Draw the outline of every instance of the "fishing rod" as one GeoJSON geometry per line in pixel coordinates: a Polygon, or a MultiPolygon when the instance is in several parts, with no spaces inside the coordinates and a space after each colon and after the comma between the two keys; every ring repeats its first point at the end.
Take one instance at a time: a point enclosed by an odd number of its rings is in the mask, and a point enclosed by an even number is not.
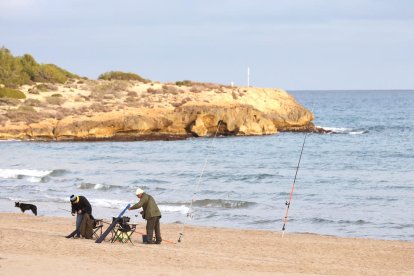
{"type": "MultiPolygon", "coordinates": [[[[210,151],[209,151],[206,156],[205,161],[200,174],[197,181],[196,191],[193,195],[192,201],[191,201],[189,209],[187,213],[187,216],[190,220],[192,217],[192,212],[193,214],[192,207],[195,200],[194,199],[195,196],[198,192],[202,177],[208,161],[210,155],[210,151]]],[[[213,137],[211,142],[210,147],[212,147],[215,139],[217,135],[219,128],[222,122],[222,120],[219,120],[218,123],[216,131],[214,137],[213,137]]],[[[182,238],[184,235],[184,229],[185,225],[183,222],[183,224],[180,234],[179,232],[179,237],[177,241],[179,243],[181,242],[182,238]]]]}
{"type": "Polygon", "coordinates": [[[291,189],[290,195],[289,197],[289,201],[287,201],[285,202],[286,208],[286,213],[284,219],[282,230],[282,238],[284,235],[284,233],[288,216],[289,208],[291,203],[294,190],[294,188],[301,160],[306,139],[307,138],[307,134],[306,132],[304,139],[298,163],[295,174],[293,183],[291,189]]]}
{"type": "MultiPolygon", "coordinates": [[[[282,234],[282,238],[283,238],[286,226],[288,215],[289,210],[292,199],[293,194],[297,176],[301,160],[305,144],[307,136],[308,136],[309,132],[306,132],[304,136],[304,138],[300,154],[295,174],[290,193],[289,199],[290,200],[285,202],[286,207],[286,211],[285,216],[283,221],[282,234]]],[[[314,103],[313,101],[312,109],[312,113],[313,113],[314,103]]]]}

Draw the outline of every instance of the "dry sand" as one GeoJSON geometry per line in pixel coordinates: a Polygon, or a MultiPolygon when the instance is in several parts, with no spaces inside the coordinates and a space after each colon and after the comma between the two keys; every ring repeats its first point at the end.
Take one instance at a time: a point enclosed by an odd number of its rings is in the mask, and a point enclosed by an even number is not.
{"type": "MultiPolygon", "coordinates": [[[[259,231],[217,228],[205,228],[186,225],[183,242],[176,244],[164,242],[160,245],[142,245],[140,233],[134,234],[133,241],[136,245],[106,242],[96,245],[93,240],[63,238],[74,229],[74,218],[41,217],[25,214],[0,213],[0,275],[137,275],[236,275],[245,274],[249,275],[262,274],[275,275],[298,274],[312,275],[316,274],[333,275],[414,275],[414,242],[409,242],[346,238],[308,234],[294,234],[286,233],[283,239],[280,232],[259,231]]],[[[162,235],[165,240],[177,241],[181,226],[176,224],[162,224],[162,235]]],[[[145,228],[145,221],[140,221],[137,231],[143,232],[145,228]]]]}

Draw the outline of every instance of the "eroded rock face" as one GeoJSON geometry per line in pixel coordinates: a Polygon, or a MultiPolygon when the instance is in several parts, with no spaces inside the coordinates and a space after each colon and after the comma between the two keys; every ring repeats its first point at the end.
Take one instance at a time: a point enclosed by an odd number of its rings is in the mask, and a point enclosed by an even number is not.
{"type": "MultiPolygon", "coordinates": [[[[114,139],[122,140],[137,139],[152,139],[185,138],[191,136],[201,137],[219,135],[260,135],[273,134],[279,131],[311,131],[315,129],[312,123],[313,115],[306,109],[297,103],[292,97],[282,90],[251,88],[236,89],[232,88],[223,88],[218,92],[209,90],[196,94],[181,88],[179,95],[176,91],[170,95],[168,91],[173,91],[170,86],[164,93],[146,95],[150,90],[138,85],[126,88],[135,91],[141,98],[150,99],[142,106],[120,106],[120,96],[105,108],[105,112],[90,112],[85,102],[79,103],[87,114],[83,114],[76,110],[76,102],[66,102],[72,109],[74,114],[67,114],[60,119],[46,119],[35,123],[19,122],[8,122],[0,127],[0,139],[69,140],[81,140],[114,139]],[[185,99],[181,105],[172,105],[173,101],[180,101],[185,99]]],[[[83,98],[87,98],[87,88],[82,91],[83,98]]]]}

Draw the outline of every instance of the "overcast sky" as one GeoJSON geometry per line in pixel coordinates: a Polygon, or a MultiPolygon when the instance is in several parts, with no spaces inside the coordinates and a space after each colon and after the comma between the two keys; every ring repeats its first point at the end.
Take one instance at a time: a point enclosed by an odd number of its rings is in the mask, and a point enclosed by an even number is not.
{"type": "Polygon", "coordinates": [[[249,0],[170,0],[158,1],[122,0],[118,1],[92,0],[0,0],[0,44],[11,50],[14,55],[32,54],[39,63],[54,63],[72,72],[94,79],[101,73],[112,70],[135,72],[146,78],[163,82],[187,79],[197,81],[229,84],[232,80],[236,85],[246,85],[246,70],[250,66],[250,81],[253,86],[282,88],[290,90],[347,89],[414,89],[414,1],[408,0],[249,0]]]}

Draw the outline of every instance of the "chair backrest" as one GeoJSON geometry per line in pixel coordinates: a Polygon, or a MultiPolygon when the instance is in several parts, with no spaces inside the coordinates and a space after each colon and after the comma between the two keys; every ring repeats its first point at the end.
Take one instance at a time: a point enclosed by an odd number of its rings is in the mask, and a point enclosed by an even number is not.
{"type": "Polygon", "coordinates": [[[103,220],[101,219],[94,219],[93,228],[95,228],[102,227],[103,225],[103,220]]]}
{"type": "Polygon", "coordinates": [[[130,221],[130,217],[124,216],[120,218],[113,217],[113,221],[117,220],[117,223],[120,227],[122,231],[129,231],[131,230],[131,226],[127,223],[130,221]]]}

